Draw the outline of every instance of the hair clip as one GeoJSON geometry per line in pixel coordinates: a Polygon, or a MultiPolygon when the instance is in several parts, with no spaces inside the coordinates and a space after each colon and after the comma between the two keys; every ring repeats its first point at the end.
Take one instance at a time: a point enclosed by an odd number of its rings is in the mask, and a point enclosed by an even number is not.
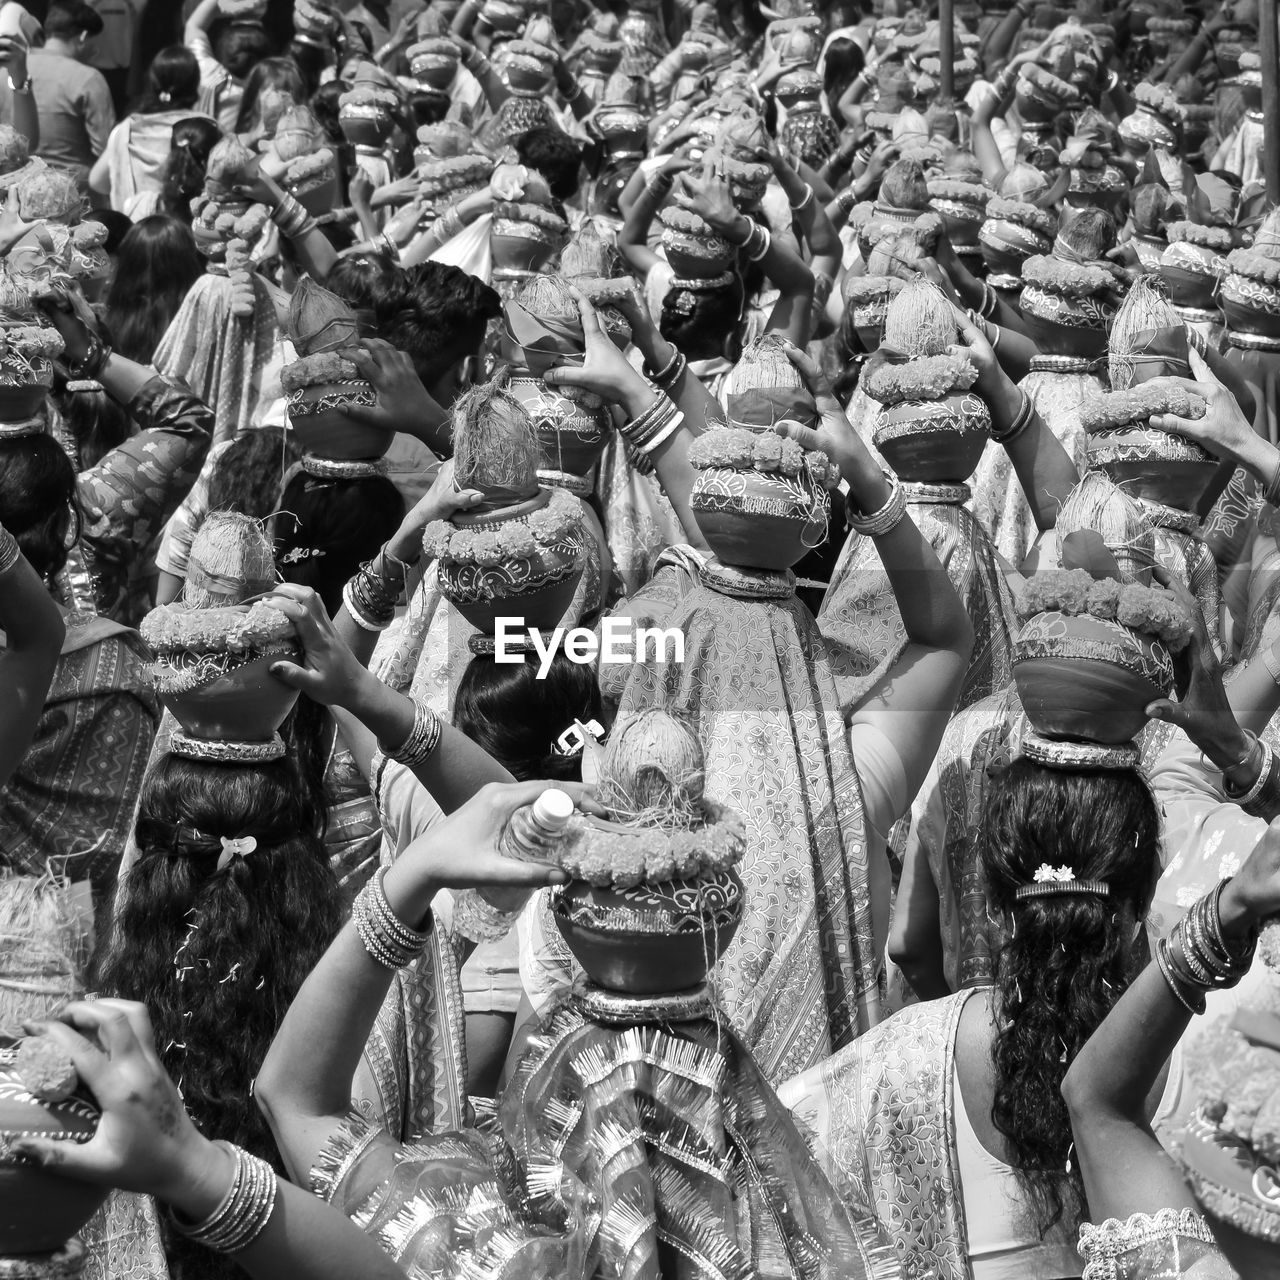
{"type": "Polygon", "coordinates": [[[564,730],[556,740],[553,748],[556,754],[568,757],[576,756],[584,750],[588,736],[599,744],[604,736],[603,726],[595,719],[585,722],[576,722],[564,730]]]}
{"type": "Polygon", "coordinates": [[[257,847],[257,839],[251,835],[235,838],[220,837],[222,852],[218,859],[216,870],[221,871],[238,858],[244,858],[255,851],[257,847]]]}

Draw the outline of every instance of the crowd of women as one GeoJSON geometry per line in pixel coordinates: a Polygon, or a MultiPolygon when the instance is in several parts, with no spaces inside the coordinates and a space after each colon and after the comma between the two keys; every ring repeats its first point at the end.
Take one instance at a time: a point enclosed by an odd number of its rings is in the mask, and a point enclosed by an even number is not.
{"type": "Polygon", "coordinates": [[[0,9],[0,196],[0,1200],[0,1271],[17,1276],[188,1277],[899,1277],[909,1280],[1218,1280],[1280,1276],[1280,931],[1280,590],[1280,212],[1266,198],[1258,0],[955,3],[953,30],[899,0],[381,0],[199,0],[90,164],[66,166],[49,149],[41,45],[66,61],[103,25],[73,3],[0,9]]]}

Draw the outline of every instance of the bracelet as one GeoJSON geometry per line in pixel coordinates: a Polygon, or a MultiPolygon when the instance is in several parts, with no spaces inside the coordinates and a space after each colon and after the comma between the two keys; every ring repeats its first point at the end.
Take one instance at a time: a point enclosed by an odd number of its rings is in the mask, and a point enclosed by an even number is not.
{"type": "Polygon", "coordinates": [[[387,629],[394,617],[394,606],[389,610],[381,610],[362,594],[359,585],[361,575],[357,574],[344,585],[342,592],[343,603],[352,619],[363,631],[379,633],[387,629]]]}
{"type": "Polygon", "coordinates": [[[767,254],[771,246],[771,234],[768,229],[756,223],[754,233],[760,246],[757,252],[752,252],[751,247],[743,246],[749,260],[753,262],[760,262],[767,254]]]}
{"type": "Polygon", "coordinates": [[[0,525],[0,574],[7,572],[21,559],[22,553],[18,542],[14,535],[0,525]]]}
{"type": "Polygon", "coordinates": [[[990,432],[990,438],[995,442],[1002,445],[1007,445],[1027,430],[1034,416],[1034,406],[1029,396],[1024,392],[1020,390],[1020,406],[1009,426],[1002,431],[998,431],[993,428],[990,432]]]}
{"type": "Polygon", "coordinates": [[[266,1227],[274,1211],[277,1191],[276,1175],[267,1161],[251,1155],[233,1144],[219,1140],[216,1144],[234,1157],[235,1171],[231,1185],[216,1209],[202,1221],[189,1226],[173,1215],[174,1227],[187,1238],[219,1253],[237,1253],[251,1246],[266,1227]]]}
{"type": "Polygon", "coordinates": [[[441,244],[448,242],[461,232],[463,225],[462,218],[455,205],[451,207],[438,217],[432,229],[432,234],[437,236],[441,244]]]}
{"type": "Polygon", "coordinates": [[[1280,760],[1270,748],[1263,744],[1265,749],[1264,760],[1259,779],[1248,798],[1242,798],[1236,801],[1245,812],[1252,816],[1263,818],[1269,822],[1280,815],[1280,760]]]}
{"type": "Polygon", "coordinates": [[[673,176],[663,170],[657,173],[646,185],[646,192],[653,200],[658,201],[664,199],[671,191],[673,184],[673,176]]]}
{"type": "Polygon", "coordinates": [[[1242,807],[1251,804],[1258,796],[1266,784],[1267,776],[1274,761],[1274,754],[1264,741],[1258,739],[1257,744],[1262,750],[1263,756],[1257,777],[1251,786],[1241,791],[1235,791],[1224,777],[1223,782],[1223,789],[1228,798],[1242,807]]]}
{"type": "Polygon", "coordinates": [[[1200,755],[1201,765],[1207,771],[1213,770],[1225,774],[1230,771],[1237,769],[1248,763],[1252,758],[1256,749],[1259,745],[1257,735],[1245,728],[1242,732],[1247,740],[1246,749],[1239,758],[1226,765],[1219,767],[1212,764],[1202,751],[1200,755]]]}
{"type": "Polygon", "coordinates": [[[802,198],[799,203],[791,203],[790,207],[793,213],[799,213],[806,209],[812,202],[814,198],[814,191],[811,185],[805,183],[805,194],[802,198]]]}
{"type": "Polygon", "coordinates": [[[358,894],[353,904],[352,919],[361,942],[369,956],[385,969],[396,970],[410,964],[422,954],[430,938],[430,932],[414,930],[396,916],[386,897],[383,882],[386,870],[383,866],[358,894]]]}
{"type": "Polygon", "coordinates": [[[890,486],[891,494],[879,510],[869,513],[857,513],[853,510],[852,499],[847,505],[847,513],[850,526],[856,533],[873,538],[883,536],[895,529],[905,516],[907,509],[905,492],[897,476],[885,471],[884,476],[890,486]]]}
{"type": "Polygon", "coordinates": [[[669,381],[673,380],[675,371],[683,357],[679,349],[675,347],[673,356],[666,366],[660,371],[653,371],[646,361],[643,368],[644,375],[652,382],[664,389],[669,381]]]}
{"type": "Polygon", "coordinates": [[[86,352],[80,361],[68,364],[67,368],[71,380],[79,381],[96,379],[112,354],[112,350],[97,334],[90,334],[86,352]]]}
{"type": "Polygon", "coordinates": [[[836,202],[838,212],[847,219],[857,201],[853,189],[847,189],[838,196],[836,202]]]}
{"type": "Polygon", "coordinates": [[[14,80],[11,73],[8,76],[8,81],[11,93],[28,96],[32,93],[32,79],[29,71],[27,77],[23,85],[18,85],[14,80]]]}
{"type": "Polygon", "coordinates": [[[1192,1015],[1199,1015],[1205,1012],[1206,1004],[1203,994],[1198,995],[1196,1004],[1183,990],[1180,982],[1174,974],[1169,957],[1170,950],[1168,938],[1161,938],[1156,947],[1156,960],[1167,985],[1178,1002],[1192,1015]]]}
{"type": "Polygon", "coordinates": [[[427,760],[439,744],[442,734],[441,720],[422,697],[410,695],[414,708],[414,718],[412,728],[402,744],[394,750],[379,742],[379,748],[386,757],[412,769],[419,767],[427,760]]]}
{"type": "Polygon", "coordinates": [[[507,937],[521,912],[506,912],[485,899],[479,891],[473,890],[453,892],[453,932],[478,943],[495,942],[507,937]]]}
{"type": "Polygon", "coordinates": [[[664,392],[658,392],[653,403],[641,413],[621,426],[620,431],[632,448],[643,454],[651,454],[683,423],[684,415],[664,392]]]}

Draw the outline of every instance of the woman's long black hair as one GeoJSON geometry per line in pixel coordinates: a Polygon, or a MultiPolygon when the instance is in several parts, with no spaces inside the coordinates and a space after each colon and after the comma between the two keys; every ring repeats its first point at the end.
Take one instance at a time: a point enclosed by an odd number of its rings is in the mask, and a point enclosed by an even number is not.
{"type": "Polygon", "coordinates": [[[1003,915],[1007,934],[997,962],[998,1030],[993,1054],[996,1078],[992,1120],[1007,1142],[1013,1165],[1043,1235],[1066,1214],[1078,1219],[1086,1206],[1078,1167],[1071,1159],[1072,1130],[1060,1089],[1069,1065],[1133,979],[1143,962],[1134,927],[1145,915],[1159,869],[1160,818],[1152,792],[1138,773],[1127,770],[1057,770],[1021,757],[991,780],[982,848],[990,907],[1003,915]],[[1108,887],[1107,895],[1062,893],[1018,899],[1017,889],[1034,883],[1038,868],[1068,868],[1076,880],[1099,881],[1108,887]]]}
{"type": "MultiPolygon", "coordinates": [[[[159,758],[144,784],[135,832],[140,856],[124,880],[121,904],[96,958],[96,986],[103,994],[144,1002],[151,1013],[161,1062],[179,1084],[186,1107],[207,1137],[229,1140],[282,1168],[271,1134],[252,1097],[252,1083],[297,989],[338,932],[344,915],[336,879],[326,859],[322,816],[308,800],[291,758],[251,765],[197,762],[170,754],[159,758]],[[218,867],[224,839],[254,838],[257,848],[218,867]]],[[[182,1280],[231,1274],[226,1260],[176,1238],[169,1243],[182,1280]]]]}

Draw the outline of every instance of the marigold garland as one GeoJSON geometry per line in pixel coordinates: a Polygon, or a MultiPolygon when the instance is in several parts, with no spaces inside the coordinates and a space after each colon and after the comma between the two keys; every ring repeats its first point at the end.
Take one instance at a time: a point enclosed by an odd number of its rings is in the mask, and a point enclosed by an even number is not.
{"type": "Polygon", "coordinates": [[[1124,390],[1091,395],[1081,406],[1081,423],[1088,433],[1110,430],[1133,422],[1144,422],[1154,415],[1171,414],[1180,418],[1195,419],[1204,417],[1207,402],[1201,396],[1177,386],[1164,387],[1148,383],[1124,390]]]}
{"type": "Polygon", "coordinates": [[[61,335],[51,327],[36,325],[18,325],[14,326],[0,326],[0,346],[29,359],[41,357],[54,358],[64,353],[65,345],[61,335]]]}
{"type": "Polygon", "coordinates": [[[348,359],[336,352],[323,352],[303,357],[283,368],[281,372],[281,386],[286,393],[296,391],[311,386],[344,381],[358,380],[362,377],[356,366],[348,359]]]}
{"type": "Polygon", "coordinates": [[[769,432],[756,432],[746,428],[730,426],[716,426],[705,432],[692,443],[688,452],[689,464],[700,470],[719,468],[758,471],[796,479],[804,474],[820,487],[830,490],[838,486],[840,478],[837,466],[821,451],[804,451],[798,443],[769,432]]]}
{"type": "Polygon", "coordinates": [[[1241,248],[1234,251],[1227,256],[1227,265],[1231,272],[1270,286],[1280,285],[1280,258],[1273,257],[1265,249],[1241,248]]]}
{"type": "Polygon", "coordinates": [[[140,627],[141,638],[154,651],[161,654],[181,650],[243,653],[275,644],[295,636],[293,623],[287,616],[264,601],[257,601],[246,609],[242,606],[210,609],[191,609],[178,604],[158,606],[147,614],[140,627]]]}
{"type": "Polygon", "coordinates": [[[1122,583],[1113,579],[1095,579],[1086,570],[1062,570],[1034,574],[1026,580],[1015,601],[1019,615],[1025,620],[1044,612],[1055,611],[1071,616],[1089,616],[1116,622],[1133,630],[1156,636],[1173,652],[1180,652],[1190,641],[1194,625],[1177,597],[1163,588],[1122,583]]]}
{"type": "Polygon", "coordinates": [[[883,361],[876,362],[864,375],[864,389],[869,397],[887,406],[903,403],[937,400],[954,391],[969,389],[976,380],[978,370],[967,356],[945,354],[919,358],[900,364],[883,361]]]}
{"type": "Polygon", "coordinates": [[[1222,227],[1208,226],[1184,220],[1178,220],[1166,224],[1166,238],[1170,244],[1184,242],[1202,247],[1225,252],[1231,248],[1232,238],[1230,230],[1222,227]]]}
{"type": "Polygon", "coordinates": [[[1057,228],[1057,217],[1053,212],[1044,210],[1028,202],[1002,196],[992,196],[987,203],[986,212],[988,220],[1006,220],[1018,224],[1051,238],[1057,228]]]}
{"type": "Polygon", "coordinates": [[[423,534],[423,552],[429,558],[474,563],[488,568],[507,560],[531,555],[541,546],[552,546],[581,525],[581,514],[578,499],[566,490],[552,490],[547,505],[517,520],[502,521],[495,529],[459,528],[447,521],[434,521],[427,525],[423,534]]]}
{"type": "Polygon", "coordinates": [[[599,888],[630,889],[642,883],[660,883],[727,871],[743,859],[747,837],[741,816],[704,796],[696,802],[705,817],[701,825],[671,832],[657,827],[625,827],[620,824],[604,825],[580,814],[574,814],[552,858],[567,875],[599,888]]]}
{"type": "Polygon", "coordinates": [[[1022,276],[1024,281],[1064,297],[1083,298],[1098,294],[1115,285],[1115,277],[1106,269],[1087,263],[1069,263],[1050,255],[1038,255],[1028,258],[1022,265],[1022,276]]]}

